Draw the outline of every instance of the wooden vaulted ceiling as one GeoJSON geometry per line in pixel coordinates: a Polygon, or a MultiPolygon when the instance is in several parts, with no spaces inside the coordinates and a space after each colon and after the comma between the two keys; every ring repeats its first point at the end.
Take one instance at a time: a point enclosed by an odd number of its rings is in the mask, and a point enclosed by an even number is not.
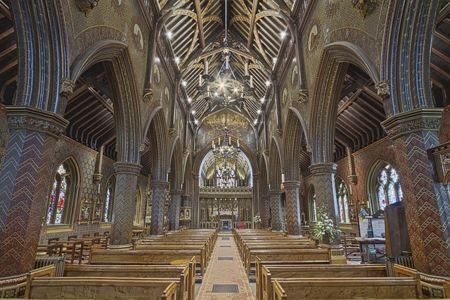
{"type": "Polygon", "coordinates": [[[116,141],[116,131],[114,119],[114,108],[111,82],[107,75],[111,72],[108,63],[98,63],[82,74],[76,83],[73,94],[68,98],[68,103],[64,117],[70,122],[66,132],[67,136],[93,149],[98,150],[103,144],[105,155],[116,160],[116,151],[115,147],[116,141]]]}
{"type": "Polygon", "coordinates": [[[380,123],[385,119],[383,103],[383,99],[377,95],[373,82],[366,73],[354,65],[350,65],[344,80],[341,92],[341,99],[338,106],[335,135],[335,160],[337,161],[345,157],[347,147],[353,152],[367,146],[385,136],[385,133],[380,123]]]}
{"type": "Polygon", "coordinates": [[[7,105],[12,104],[17,85],[16,84],[18,68],[18,64],[17,45],[14,26],[11,13],[9,9],[9,2],[4,0],[0,0],[0,103],[7,105]]]}
{"type": "Polygon", "coordinates": [[[437,106],[443,107],[450,104],[450,3],[447,3],[442,9],[439,15],[433,36],[433,42],[431,60],[431,75],[433,96],[437,106]]]}
{"type": "Polygon", "coordinates": [[[180,60],[179,65],[183,78],[186,82],[186,92],[192,100],[192,109],[196,112],[195,117],[200,120],[204,119],[211,111],[213,107],[198,89],[199,75],[204,73],[205,60],[208,60],[208,73],[215,77],[223,63],[223,41],[225,37],[225,24],[228,28],[227,41],[227,49],[231,53],[230,62],[236,81],[242,82],[245,74],[245,63],[248,62],[249,75],[253,75],[254,93],[246,96],[244,101],[237,102],[230,107],[242,113],[251,121],[255,120],[258,116],[261,105],[260,99],[264,97],[267,89],[266,81],[270,80],[270,74],[278,56],[282,41],[281,32],[287,32],[287,24],[279,12],[281,9],[288,10],[293,10],[294,1],[268,0],[186,0],[173,1],[159,0],[161,10],[168,10],[173,9],[173,14],[165,25],[165,33],[171,35],[170,39],[172,47],[176,56],[180,60]],[[225,6],[227,6],[227,14],[225,14],[225,6]]]}
{"type": "MultiPolygon", "coordinates": [[[[233,109],[239,110],[251,120],[255,119],[261,106],[259,99],[265,95],[267,88],[265,83],[269,78],[274,63],[273,58],[277,58],[282,43],[281,32],[287,32],[287,24],[275,11],[292,9],[295,1],[271,0],[228,0],[228,45],[233,51],[231,57],[231,67],[240,81],[244,74],[244,63],[249,61],[249,73],[254,76],[255,95],[245,99],[245,110],[237,106],[233,109]]],[[[221,50],[225,26],[225,0],[170,0],[159,2],[161,8],[176,3],[174,15],[166,21],[165,32],[172,32],[171,44],[176,56],[180,58],[180,68],[183,78],[187,82],[186,91],[193,100],[192,107],[198,119],[202,119],[210,113],[206,100],[200,97],[197,89],[198,77],[203,71],[205,58],[209,61],[210,73],[217,72],[222,64],[221,50]]],[[[70,122],[67,131],[67,135],[77,141],[94,149],[104,145],[106,155],[115,159],[115,129],[112,87],[107,75],[108,64],[98,64],[83,74],[76,84],[75,91],[69,99],[65,116],[70,122]]],[[[343,85],[336,126],[335,143],[336,147],[335,159],[339,160],[346,156],[346,147],[356,151],[383,137],[384,133],[379,123],[385,119],[382,101],[376,94],[373,83],[364,72],[350,65],[343,85]]],[[[433,37],[430,71],[434,98],[437,106],[450,105],[450,4],[446,3],[440,12],[433,37]]],[[[13,104],[16,87],[18,67],[18,56],[16,36],[12,15],[9,9],[9,0],[0,0],[0,103],[7,105],[13,104]]],[[[303,164],[307,165],[307,159],[303,158],[303,164]]]]}

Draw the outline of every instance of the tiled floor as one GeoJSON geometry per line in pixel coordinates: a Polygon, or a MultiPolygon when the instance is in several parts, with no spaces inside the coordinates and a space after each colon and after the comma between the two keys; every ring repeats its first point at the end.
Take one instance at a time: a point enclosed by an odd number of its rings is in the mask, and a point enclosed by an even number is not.
{"type": "Polygon", "coordinates": [[[254,299],[243,265],[238,253],[237,247],[231,234],[227,233],[225,234],[219,234],[210,262],[200,288],[197,299],[200,300],[219,300],[223,299],[232,300],[241,300],[254,299]],[[238,292],[231,292],[236,290],[237,287],[238,292]]]}

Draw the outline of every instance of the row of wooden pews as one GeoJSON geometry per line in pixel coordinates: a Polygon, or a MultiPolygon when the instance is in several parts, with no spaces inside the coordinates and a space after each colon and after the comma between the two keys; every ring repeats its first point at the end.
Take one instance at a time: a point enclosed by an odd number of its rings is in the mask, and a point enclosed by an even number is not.
{"type": "Polygon", "coordinates": [[[27,291],[28,298],[41,299],[57,298],[74,299],[86,298],[107,299],[179,299],[183,300],[194,299],[195,291],[196,268],[200,277],[205,271],[212,249],[217,238],[217,230],[184,230],[177,232],[172,232],[164,236],[148,237],[136,241],[133,246],[123,248],[111,247],[104,249],[92,247],[88,264],[71,264],[65,266],[64,277],[35,277],[30,280],[27,291]]]}
{"type": "MultiPolygon", "coordinates": [[[[281,232],[273,232],[265,230],[258,230],[246,229],[244,230],[234,230],[233,233],[241,258],[244,263],[248,275],[250,275],[257,260],[270,262],[271,261],[293,262],[306,264],[331,263],[331,253],[329,248],[318,248],[313,240],[300,236],[288,236],[281,232]]],[[[256,269],[256,277],[258,270],[256,269]]]]}
{"type": "Polygon", "coordinates": [[[330,250],[320,248],[307,238],[295,236],[286,236],[282,233],[263,230],[235,230],[234,235],[240,254],[249,272],[255,263],[256,285],[256,298],[281,300],[294,299],[353,299],[357,298],[400,299],[413,299],[422,297],[420,282],[417,276],[407,276],[405,271],[399,272],[401,266],[395,266],[397,273],[388,278],[388,272],[385,265],[360,265],[332,264],[330,250]]]}

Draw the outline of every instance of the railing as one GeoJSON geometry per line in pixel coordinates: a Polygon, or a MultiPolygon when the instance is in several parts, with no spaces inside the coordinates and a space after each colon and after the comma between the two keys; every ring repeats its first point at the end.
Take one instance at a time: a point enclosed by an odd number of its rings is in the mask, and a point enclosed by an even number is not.
{"type": "Polygon", "coordinates": [[[63,277],[64,275],[64,256],[40,256],[36,258],[35,263],[35,269],[51,265],[54,265],[56,270],[55,271],[55,276],[58,277],[63,277]]]}
{"type": "Polygon", "coordinates": [[[201,222],[200,223],[200,228],[203,229],[214,229],[218,228],[218,222],[214,222],[205,221],[201,222]]]}

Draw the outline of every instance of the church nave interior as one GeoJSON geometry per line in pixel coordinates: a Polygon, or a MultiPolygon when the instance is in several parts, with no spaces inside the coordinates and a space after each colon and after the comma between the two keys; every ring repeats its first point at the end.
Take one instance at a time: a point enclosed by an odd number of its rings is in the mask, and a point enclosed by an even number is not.
{"type": "Polygon", "coordinates": [[[446,0],[79,0],[0,0],[0,299],[246,299],[407,299],[450,298],[450,2],[446,0]]]}

